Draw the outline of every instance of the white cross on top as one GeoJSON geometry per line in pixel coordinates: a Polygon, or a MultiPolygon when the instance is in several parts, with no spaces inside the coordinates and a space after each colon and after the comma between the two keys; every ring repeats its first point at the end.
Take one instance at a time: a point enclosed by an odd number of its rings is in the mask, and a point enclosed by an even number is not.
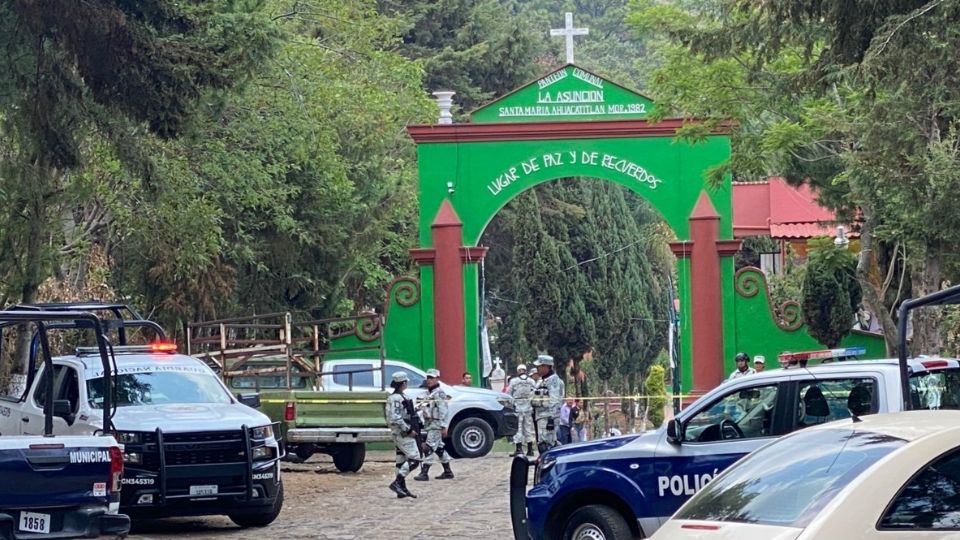
{"type": "Polygon", "coordinates": [[[587,35],[589,32],[588,28],[573,28],[573,12],[565,12],[565,27],[561,29],[550,29],[550,36],[564,36],[566,40],[566,59],[567,63],[574,63],[574,36],[583,35],[587,35]]]}

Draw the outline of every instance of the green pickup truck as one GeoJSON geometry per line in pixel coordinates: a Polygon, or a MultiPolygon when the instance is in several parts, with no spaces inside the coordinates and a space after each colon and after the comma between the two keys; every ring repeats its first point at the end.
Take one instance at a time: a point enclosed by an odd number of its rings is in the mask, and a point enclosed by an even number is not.
{"type": "Polygon", "coordinates": [[[261,391],[261,410],[273,420],[281,422],[281,432],[288,451],[305,460],[315,453],[323,453],[331,455],[337,469],[342,472],[356,472],[360,470],[365,458],[365,443],[391,441],[391,434],[384,421],[384,392],[318,392],[306,390],[273,390],[261,391]]]}
{"type": "Polygon", "coordinates": [[[311,389],[310,378],[302,375],[292,377],[292,391],[280,386],[286,386],[285,375],[274,375],[230,377],[226,382],[233,392],[241,392],[256,389],[260,392],[260,410],[274,421],[280,423],[282,437],[288,452],[304,460],[309,459],[314,453],[323,453],[331,456],[337,469],[342,472],[356,472],[361,469],[365,458],[365,443],[392,441],[390,431],[385,424],[384,412],[385,392],[318,392],[311,389]]]}

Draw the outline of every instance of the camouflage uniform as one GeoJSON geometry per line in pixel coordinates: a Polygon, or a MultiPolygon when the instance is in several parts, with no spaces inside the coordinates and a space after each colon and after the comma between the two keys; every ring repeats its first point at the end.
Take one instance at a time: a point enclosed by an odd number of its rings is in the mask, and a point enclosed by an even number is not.
{"type": "MultiPolygon", "coordinates": [[[[401,391],[396,391],[388,396],[385,407],[386,420],[392,434],[396,449],[396,459],[397,475],[395,481],[389,486],[400,498],[407,497],[416,497],[406,488],[405,477],[420,465],[421,455],[416,437],[411,435],[413,425],[408,406],[404,403],[408,400],[401,391]]],[[[396,388],[398,384],[408,382],[406,374],[402,372],[396,372],[393,377],[392,385],[396,388]]]]}
{"type": "Polygon", "coordinates": [[[538,445],[541,453],[557,445],[557,429],[560,419],[560,410],[564,401],[565,385],[558,375],[552,371],[553,365],[553,358],[546,355],[540,355],[535,363],[536,366],[545,365],[551,368],[549,374],[541,379],[535,391],[536,395],[533,400],[533,405],[537,427],[538,445]]]}
{"type": "Polygon", "coordinates": [[[511,379],[506,392],[514,398],[515,409],[519,419],[518,429],[512,440],[517,446],[516,455],[521,455],[523,443],[528,445],[528,455],[532,455],[532,444],[535,440],[532,400],[537,383],[527,375],[525,366],[521,365],[516,368],[520,375],[511,379]]]}
{"type": "Polygon", "coordinates": [[[424,462],[420,474],[413,479],[423,481],[429,480],[428,472],[439,456],[444,472],[436,479],[450,479],[455,478],[449,466],[451,459],[445,449],[442,434],[443,430],[448,426],[450,420],[448,412],[447,396],[439,385],[439,370],[433,369],[427,371],[429,393],[423,399],[420,407],[426,435],[424,462]],[[435,386],[430,387],[431,381],[435,386]]]}

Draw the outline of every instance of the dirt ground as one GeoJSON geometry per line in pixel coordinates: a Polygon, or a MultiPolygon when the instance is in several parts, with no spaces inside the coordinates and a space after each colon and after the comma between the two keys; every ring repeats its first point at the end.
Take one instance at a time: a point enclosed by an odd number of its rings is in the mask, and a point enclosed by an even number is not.
{"type": "MultiPolygon", "coordinates": [[[[240,529],[225,517],[181,518],[136,523],[129,538],[157,540],[192,539],[257,539],[316,538],[338,540],[383,538],[393,540],[512,538],[508,501],[510,458],[506,453],[497,452],[480,459],[454,461],[452,466],[456,479],[416,482],[408,478],[408,487],[420,498],[399,500],[386,486],[394,479],[393,452],[368,452],[365,464],[359,473],[339,474],[328,456],[316,456],[304,464],[285,463],[282,471],[286,497],[282,514],[270,527],[259,529],[240,529]]],[[[437,465],[430,472],[432,478],[443,470],[437,465]]]]}

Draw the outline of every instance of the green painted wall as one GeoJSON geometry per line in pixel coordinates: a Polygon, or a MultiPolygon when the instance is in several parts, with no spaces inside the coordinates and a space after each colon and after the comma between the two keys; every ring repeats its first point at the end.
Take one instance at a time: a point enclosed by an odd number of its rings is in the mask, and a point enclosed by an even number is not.
{"type": "MultiPolygon", "coordinates": [[[[826,348],[808,335],[802,321],[799,306],[794,304],[783,310],[786,315],[779,325],[773,315],[765,276],[759,269],[747,268],[737,272],[736,279],[734,328],[736,339],[735,344],[736,350],[728,349],[725,356],[725,373],[731,373],[735,368],[733,358],[737,351],[742,351],[751,356],[764,355],[768,369],[778,367],[777,356],[782,353],[821,350],[826,348]]],[[[862,358],[885,358],[885,345],[882,336],[856,332],[846,337],[842,342],[841,347],[865,347],[868,351],[862,358]]]]}

